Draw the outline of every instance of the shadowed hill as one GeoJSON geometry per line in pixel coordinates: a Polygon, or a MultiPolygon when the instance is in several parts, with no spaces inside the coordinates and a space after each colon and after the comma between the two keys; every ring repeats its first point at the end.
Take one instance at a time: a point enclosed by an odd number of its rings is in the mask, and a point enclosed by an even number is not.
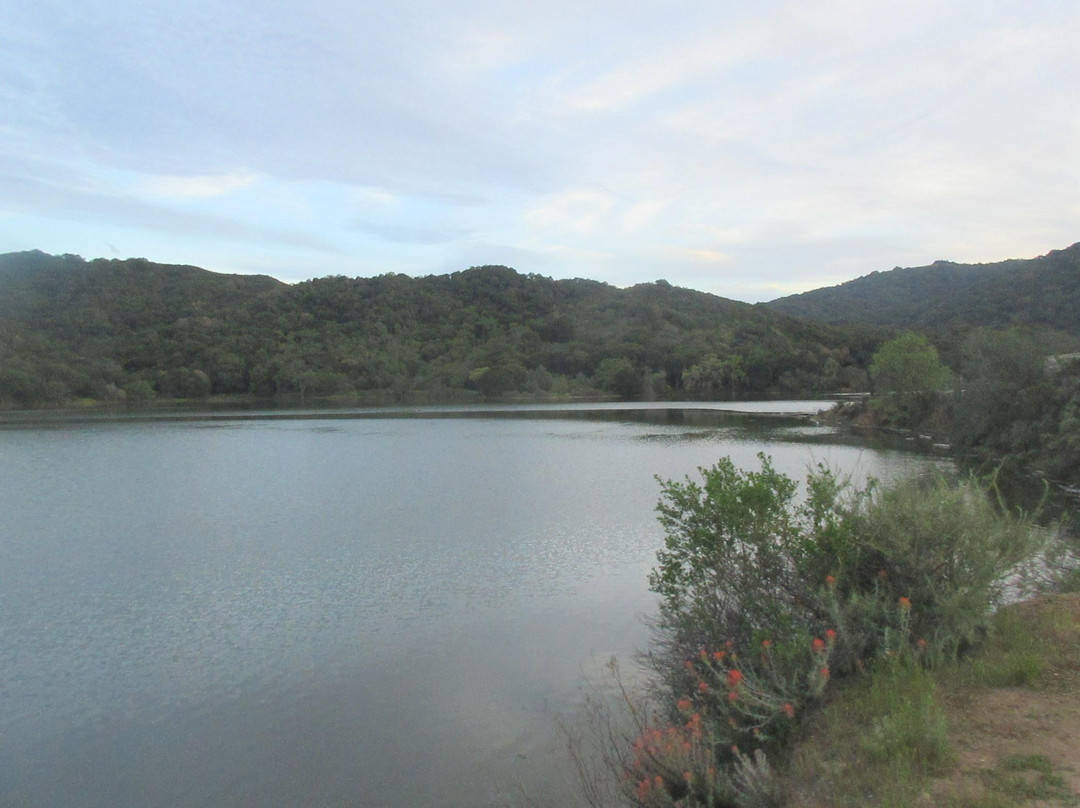
{"type": "Polygon", "coordinates": [[[220,274],[193,267],[156,264],[142,259],[85,261],[77,256],[51,256],[37,251],[0,255],[0,401],[10,406],[54,405],[78,398],[122,401],[156,398],[198,398],[216,394],[298,398],[379,393],[388,400],[428,397],[528,395],[537,397],[598,394],[654,398],[729,395],[805,394],[865,380],[862,370],[878,340],[872,331],[811,324],[755,306],[657,282],[619,289],[591,280],[556,280],[492,265],[423,279],[393,273],[372,278],[327,277],[290,285],[265,277],[220,274]],[[684,387],[684,374],[696,366],[693,389],[684,387]]]}
{"type": "Polygon", "coordinates": [[[1033,259],[1019,259],[987,264],[966,265],[940,261],[928,266],[873,273],[846,283],[774,300],[766,304],[771,310],[826,323],[863,323],[875,326],[929,331],[949,328],[1038,326],[1080,335],[1080,243],[1033,259]]]}

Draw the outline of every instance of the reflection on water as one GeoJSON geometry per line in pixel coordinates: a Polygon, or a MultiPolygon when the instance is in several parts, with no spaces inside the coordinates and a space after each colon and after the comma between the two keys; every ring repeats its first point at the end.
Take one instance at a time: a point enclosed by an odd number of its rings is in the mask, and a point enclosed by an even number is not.
{"type": "Polygon", "coordinates": [[[570,805],[569,770],[553,730],[553,718],[577,705],[582,678],[613,654],[626,658],[647,639],[639,616],[653,607],[645,580],[662,538],[653,513],[660,478],[679,478],[728,454],[740,466],[757,466],[756,453],[770,453],[777,469],[799,478],[820,461],[854,475],[888,477],[940,461],[888,448],[867,449],[791,415],[757,420],[708,410],[564,408],[555,413],[508,408],[467,418],[306,413],[304,419],[216,413],[209,418],[55,420],[0,431],[0,804],[133,806],[260,805],[484,806],[512,804],[520,789],[553,805],[570,805]]]}

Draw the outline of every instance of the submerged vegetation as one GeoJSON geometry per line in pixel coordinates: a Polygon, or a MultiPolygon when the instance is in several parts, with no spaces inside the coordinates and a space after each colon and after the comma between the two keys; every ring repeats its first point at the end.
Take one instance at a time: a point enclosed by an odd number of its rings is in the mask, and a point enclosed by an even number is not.
{"type": "MultiPolygon", "coordinates": [[[[1038,662],[1027,662],[1021,648],[989,665],[980,661],[988,640],[999,643],[1004,618],[994,610],[1044,566],[1040,561],[1059,540],[1029,515],[1004,509],[990,486],[974,478],[955,481],[935,476],[852,490],[823,467],[809,474],[801,503],[794,483],[762,456],[760,470],[743,472],[726,459],[701,472],[701,480],[664,481],[658,511],[667,539],[649,583],[661,598],[649,651],[643,658],[652,683],[644,696],[620,684],[617,710],[592,705],[589,726],[600,748],[601,769],[591,768],[581,746],[575,747],[591,804],[720,808],[783,805],[794,799],[795,787],[831,790],[832,797],[815,805],[865,804],[822,782],[838,774],[835,763],[808,753],[803,741],[811,724],[827,735],[843,725],[857,746],[842,762],[876,774],[862,785],[878,796],[888,768],[899,790],[923,787],[924,779],[947,772],[955,760],[937,693],[939,677],[983,665],[978,676],[1024,682],[1037,675],[1038,662]]],[[[874,804],[911,805],[907,796],[874,804]]]]}

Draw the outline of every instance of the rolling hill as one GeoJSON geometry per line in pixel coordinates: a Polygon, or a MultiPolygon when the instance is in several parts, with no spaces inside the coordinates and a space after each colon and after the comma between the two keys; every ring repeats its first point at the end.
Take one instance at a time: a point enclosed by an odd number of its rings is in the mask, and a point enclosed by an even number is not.
{"type": "Polygon", "coordinates": [[[926,267],[898,268],[885,272],[875,272],[843,284],[778,299],[765,304],[771,310],[824,323],[861,323],[873,326],[930,331],[976,327],[1003,328],[1014,326],[1038,326],[1080,335],[1080,242],[1066,249],[1054,251],[1038,258],[1009,260],[996,263],[968,265],[939,261],[926,267]]]}

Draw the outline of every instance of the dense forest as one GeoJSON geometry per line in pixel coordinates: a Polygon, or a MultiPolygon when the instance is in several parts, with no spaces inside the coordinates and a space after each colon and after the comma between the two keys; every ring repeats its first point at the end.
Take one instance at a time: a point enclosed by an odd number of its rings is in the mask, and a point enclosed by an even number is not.
{"type": "Polygon", "coordinates": [[[54,256],[37,251],[0,255],[0,406],[22,408],[88,401],[135,402],[241,396],[306,404],[318,398],[388,402],[595,396],[660,399],[712,399],[808,395],[827,391],[867,389],[866,367],[883,334],[875,328],[818,324],[659,281],[623,289],[588,280],[554,280],[497,266],[476,267],[452,274],[419,278],[392,274],[371,278],[327,277],[291,285],[267,277],[219,274],[193,267],[156,264],[143,259],[87,261],[74,255],[54,256]]]}
{"type": "Polygon", "coordinates": [[[1004,328],[1028,326],[1080,335],[1080,243],[1033,259],[1018,259],[989,264],[963,265],[940,260],[929,266],[872,273],[846,283],[775,300],[767,304],[771,309],[794,316],[832,324],[855,323],[944,334],[974,327],[1004,328]]]}

